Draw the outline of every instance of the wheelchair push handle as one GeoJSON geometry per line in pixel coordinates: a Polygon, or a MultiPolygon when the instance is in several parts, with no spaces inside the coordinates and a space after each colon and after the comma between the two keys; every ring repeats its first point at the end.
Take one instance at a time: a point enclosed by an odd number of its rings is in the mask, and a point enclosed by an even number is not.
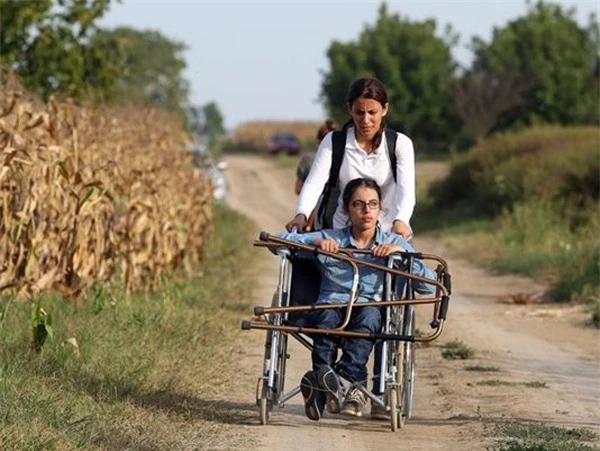
{"type": "MultiPolygon", "coordinates": [[[[439,281],[418,276],[411,273],[392,268],[353,257],[352,253],[371,253],[371,250],[364,250],[340,248],[337,253],[328,252],[313,245],[304,244],[275,236],[262,231],[260,234],[261,241],[255,242],[255,246],[274,247],[287,247],[291,249],[306,251],[327,256],[350,263],[352,265],[357,265],[383,271],[390,274],[430,284],[439,288],[444,295],[449,294],[445,286],[439,281]]],[[[394,253],[407,258],[414,258],[435,260],[447,269],[447,263],[438,256],[431,254],[403,252],[394,253]]]]}

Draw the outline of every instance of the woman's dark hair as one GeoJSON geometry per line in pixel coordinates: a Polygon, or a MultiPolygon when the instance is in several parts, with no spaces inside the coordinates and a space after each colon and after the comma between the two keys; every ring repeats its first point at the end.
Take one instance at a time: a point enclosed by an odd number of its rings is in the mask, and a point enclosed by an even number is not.
{"type": "Polygon", "coordinates": [[[358,188],[369,188],[375,190],[377,194],[379,202],[381,199],[381,189],[378,184],[374,180],[367,178],[356,178],[347,183],[342,195],[343,205],[348,208],[353,195],[358,188]]]}
{"type": "MultiPolygon", "coordinates": [[[[388,99],[387,92],[382,82],[375,78],[359,78],[352,83],[349,89],[347,97],[347,105],[350,110],[355,101],[360,98],[366,98],[374,100],[380,103],[384,107],[389,102],[388,99]]],[[[381,144],[383,133],[385,126],[385,121],[382,120],[380,128],[375,135],[373,141],[374,148],[377,148],[381,144]]],[[[349,125],[353,125],[353,120],[351,118],[342,128],[347,129],[349,125]]]]}

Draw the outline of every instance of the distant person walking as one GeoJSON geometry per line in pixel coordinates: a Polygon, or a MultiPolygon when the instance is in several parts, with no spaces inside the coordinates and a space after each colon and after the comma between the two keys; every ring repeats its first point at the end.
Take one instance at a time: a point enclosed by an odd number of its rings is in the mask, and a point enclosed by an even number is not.
{"type": "MultiPolygon", "coordinates": [[[[315,156],[315,152],[311,152],[303,155],[298,164],[296,171],[297,178],[295,184],[295,190],[296,196],[300,194],[302,187],[308,176],[315,156]]],[[[337,126],[332,119],[327,119],[318,129],[316,137],[317,148],[325,136],[330,132],[337,129],[337,126]]]]}

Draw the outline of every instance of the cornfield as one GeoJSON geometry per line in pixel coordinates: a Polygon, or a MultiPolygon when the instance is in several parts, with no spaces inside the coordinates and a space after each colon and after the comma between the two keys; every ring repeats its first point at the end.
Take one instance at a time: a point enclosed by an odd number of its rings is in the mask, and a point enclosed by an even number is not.
{"type": "Polygon", "coordinates": [[[50,291],[57,291],[68,297],[76,297],[94,283],[123,283],[128,294],[137,289],[152,290],[163,275],[176,270],[189,270],[202,260],[203,247],[211,226],[211,182],[192,167],[191,156],[181,151],[188,139],[177,116],[158,110],[127,107],[84,107],[52,98],[45,104],[25,92],[15,80],[8,80],[0,89],[0,293],[27,297],[50,291]]]}
{"type": "Polygon", "coordinates": [[[322,124],[322,122],[300,121],[259,121],[255,122],[249,122],[239,125],[236,129],[232,138],[234,142],[249,144],[259,149],[266,149],[267,143],[272,134],[279,132],[284,132],[293,133],[299,140],[314,143],[318,129],[322,124]]]}

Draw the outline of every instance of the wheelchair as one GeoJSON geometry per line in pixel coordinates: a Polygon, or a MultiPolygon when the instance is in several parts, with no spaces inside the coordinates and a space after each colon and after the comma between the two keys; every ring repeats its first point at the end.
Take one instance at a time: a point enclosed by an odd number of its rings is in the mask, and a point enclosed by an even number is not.
{"type": "Polygon", "coordinates": [[[330,253],[313,246],[286,240],[261,231],[255,246],[271,248],[279,257],[279,274],[276,291],[270,307],[254,307],[255,320],[242,320],[241,330],[259,329],[267,331],[262,375],[257,378],[256,401],[259,408],[260,424],[267,425],[274,406],[283,407],[287,401],[300,393],[300,384],[286,391],[286,363],[290,356],[288,352],[288,340],[291,336],[307,349],[312,352],[311,336],[315,334],[328,334],[343,337],[366,338],[382,344],[382,356],[379,368],[379,386],[376,395],[362,385],[355,385],[371,402],[385,408],[390,414],[391,431],[397,431],[411,418],[415,383],[415,343],[433,341],[441,335],[449,304],[451,289],[451,279],[447,263],[441,258],[432,254],[402,252],[393,254],[387,258],[386,264],[377,264],[356,258],[356,254],[370,251],[354,249],[341,249],[336,253],[330,253]],[[346,261],[354,270],[353,284],[348,303],[338,304],[315,304],[319,294],[320,274],[313,258],[319,254],[346,261]],[[359,280],[358,265],[365,265],[385,273],[383,297],[381,301],[355,303],[359,280]],[[353,308],[374,304],[383,309],[382,331],[376,333],[365,333],[345,330],[353,308]],[[313,309],[346,308],[345,318],[342,325],[334,329],[320,329],[307,327],[305,314],[313,309]],[[433,308],[433,316],[430,325],[432,331],[426,336],[416,335],[415,330],[415,305],[430,304],[433,308]],[[437,280],[424,279],[409,272],[414,258],[437,262],[436,272],[437,280]],[[435,285],[435,295],[428,297],[416,296],[412,285],[415,279],[435,285]],[[404,284],[399,297],[395,284],[400,282],[404,284]]]}

